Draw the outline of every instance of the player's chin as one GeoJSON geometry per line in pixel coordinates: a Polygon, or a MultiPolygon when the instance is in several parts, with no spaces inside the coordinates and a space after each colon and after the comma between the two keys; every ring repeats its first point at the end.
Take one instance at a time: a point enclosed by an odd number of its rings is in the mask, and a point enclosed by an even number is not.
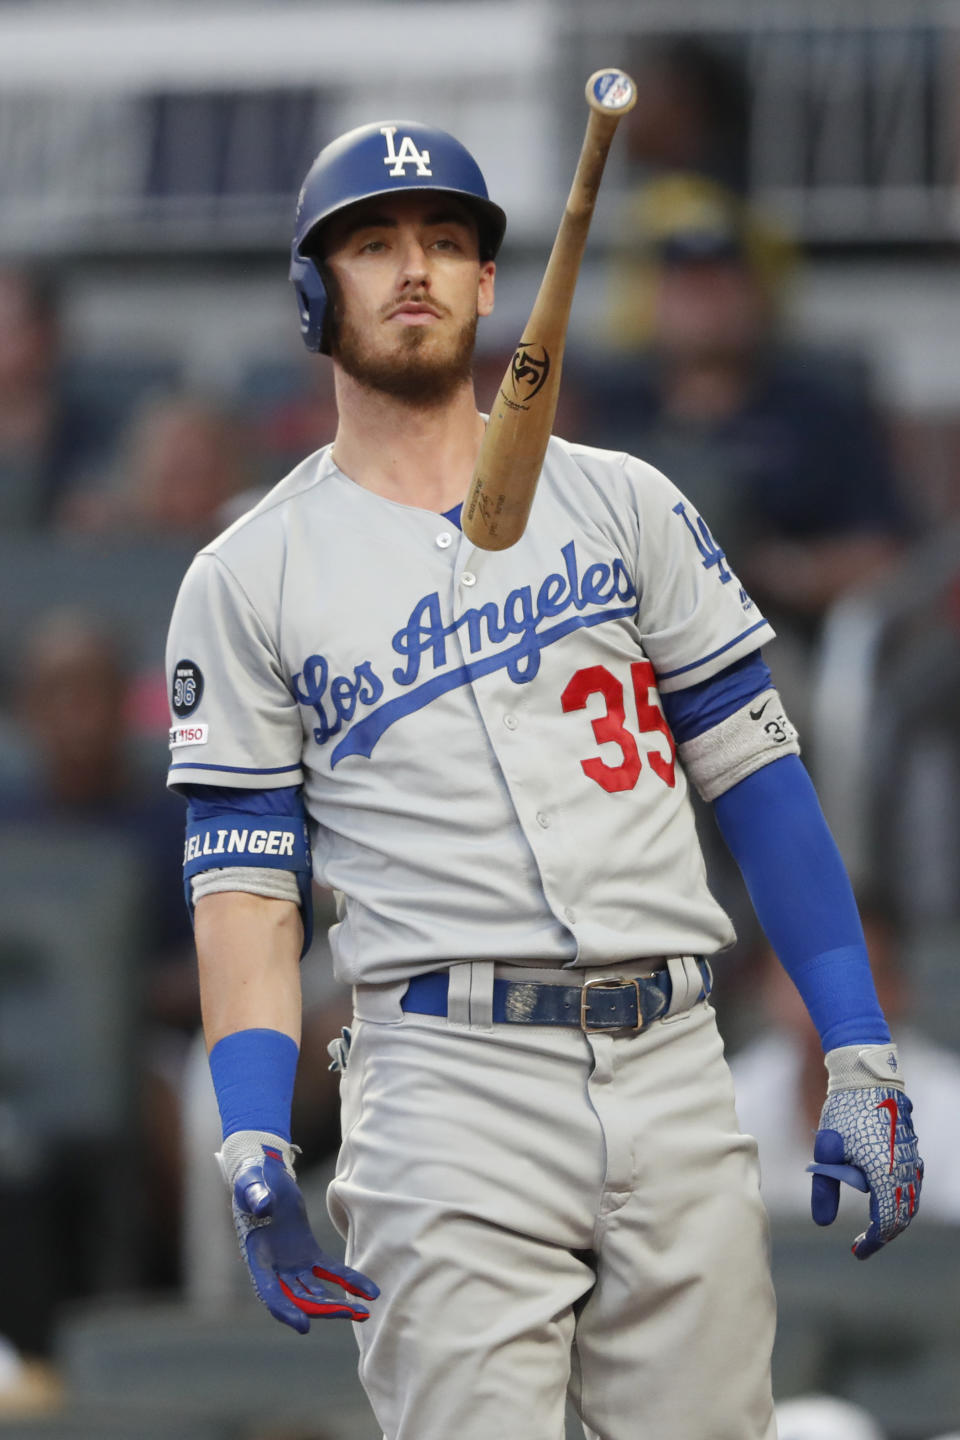
{"type": "Polygon", "coordinates": [[[384,324],[373,345],[366,343],[345,325],[333,352],[344,370],[366,388],[421,407],[442,404],[462,385],[470,380],[476,321],[461,326],[445,315],[432,325],[397,327],[391,320],[384,324]]]}
{"type": "Polygon", "coordinates": [[[459,383],[472,373],[472,341],[467,341],[462,333],[452,333],[448,327],[432,329],[424,327],[409,328],[395,337],[390,353],[397,384],[414,388],[419,385],[442,390],[459,383]]]}
{"type": "Polygon", "coordinates": [[[430,317],[430,324],[405,324],[392,321],[389,333],[392,351],[397,355],[426,354],[437,357],[438,364],[443,357],[453,354],[456,348],[456,337],[451,333],[450,326],[437,317],[430,317]]]}
{"type": "Polygon", "coordinates": [[[437,337],[435,332],[431,333],[427,326],[397,326],[388,332],[388,348],[396,356],[416,354],[436,346],[437,337]]]}

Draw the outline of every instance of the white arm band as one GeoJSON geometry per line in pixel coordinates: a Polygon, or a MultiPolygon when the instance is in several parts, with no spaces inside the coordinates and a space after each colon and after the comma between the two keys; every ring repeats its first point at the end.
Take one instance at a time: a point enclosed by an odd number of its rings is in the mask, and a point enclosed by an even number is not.
{"type": "Polygon", "coordinates": [[[689,778],[703,799],[712,801],[752,773],[784,755],[801,753],[797,731],[786,716],[777,690],[771,688],[763,692],[715,726],[678,746],[678,754],[689,778]]]}
{"type": "Polygon", "coordinates": [[[193,905],[202,897],[209,894],[234,891],[250,893],[268,898],[289,900],[299,907],[300,896],[296,874],[292,871],[269,868],[235,866],[204,870],[193,876],[191,883],[193,905]]]}

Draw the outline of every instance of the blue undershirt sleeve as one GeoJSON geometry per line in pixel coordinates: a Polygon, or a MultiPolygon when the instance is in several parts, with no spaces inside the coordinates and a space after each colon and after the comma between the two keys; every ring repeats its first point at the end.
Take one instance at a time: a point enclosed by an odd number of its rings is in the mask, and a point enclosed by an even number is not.
{"type": "Polygon", "coordinates": [[[683,689],[661,694],[660,702],[677,745],[694,738],[727,718],[757,696],[773,686],[771,675],[759,649],[725,668],[709,679],[683,689]]]}
{"type": "Polygon", "coordinates": [[[722,834],[741,871],[759,921],[779,959],[795,983],[817,1029],[825,1052],[840,1045],[886,1043],[891,1036],[876,994],[860,919],[847,872],[822,812],[813,784],[798,756],[779,758],[737,783],[714,801],[714,812],[722,834]]]}
{"type": "Polygon", "coordinates": [[[200,821],[211,819],[231,810],[252,814],[297,817],[303,814],[302,787],[292,786],[270,789],[255,789],[189,784],[179,788],[187,801],[188,815],[191,820],[200,821]]]}
{"type": "MultiPolygon", "coordinates": [[[[774,760],[736,784],[714,801],[714,812],[722,834],[741,870],[760,924],[801,995],[819,1033],[824,1050],[851,1043],[883,1043],[891,1038],[875,992],[860,920],[847,874],[804,765],[794,754],[774,760]]],[[[662,707],[678,745],[707,732],[774,684],[759,649],[697,685],[661,695],[662,707]]]]}

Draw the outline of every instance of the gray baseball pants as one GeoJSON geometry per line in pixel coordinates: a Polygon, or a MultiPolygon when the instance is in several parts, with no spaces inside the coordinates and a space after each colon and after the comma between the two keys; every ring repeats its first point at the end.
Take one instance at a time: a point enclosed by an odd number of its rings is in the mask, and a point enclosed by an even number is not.
{"type": "Polygon", "coordinates": [[[562,1440],[567,1392],[592,1440],[776,1440],[769,1371],[775,1319],[755,1143],[738,1131],[732,1085],[711,1005],[703,1000],[634,1034],[486,1023],[493,966],[481,961],[451,981],[450,1018],[402,1014],[398,1003],[404,987],[362,987],[342,1091],[343,1144],[327,1204],[347,1247],[347,1260],[377,1282],[383,1293],[359,1327],[360,1377],[386,1440],[562,1440]]]}

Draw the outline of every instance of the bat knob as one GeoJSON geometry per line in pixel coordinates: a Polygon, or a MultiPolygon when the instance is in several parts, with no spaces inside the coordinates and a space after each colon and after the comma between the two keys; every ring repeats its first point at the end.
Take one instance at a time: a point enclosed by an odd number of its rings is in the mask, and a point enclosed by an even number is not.
{"type": "Polygon", "coordinates": [[[586,84],[586,98],[591,108],[601,113],[608,114],[623,115],[633,108],[637,98],[637,89],[634,81],[624,71],[614,68],[600,69],[590,76],[586,84]]]}

